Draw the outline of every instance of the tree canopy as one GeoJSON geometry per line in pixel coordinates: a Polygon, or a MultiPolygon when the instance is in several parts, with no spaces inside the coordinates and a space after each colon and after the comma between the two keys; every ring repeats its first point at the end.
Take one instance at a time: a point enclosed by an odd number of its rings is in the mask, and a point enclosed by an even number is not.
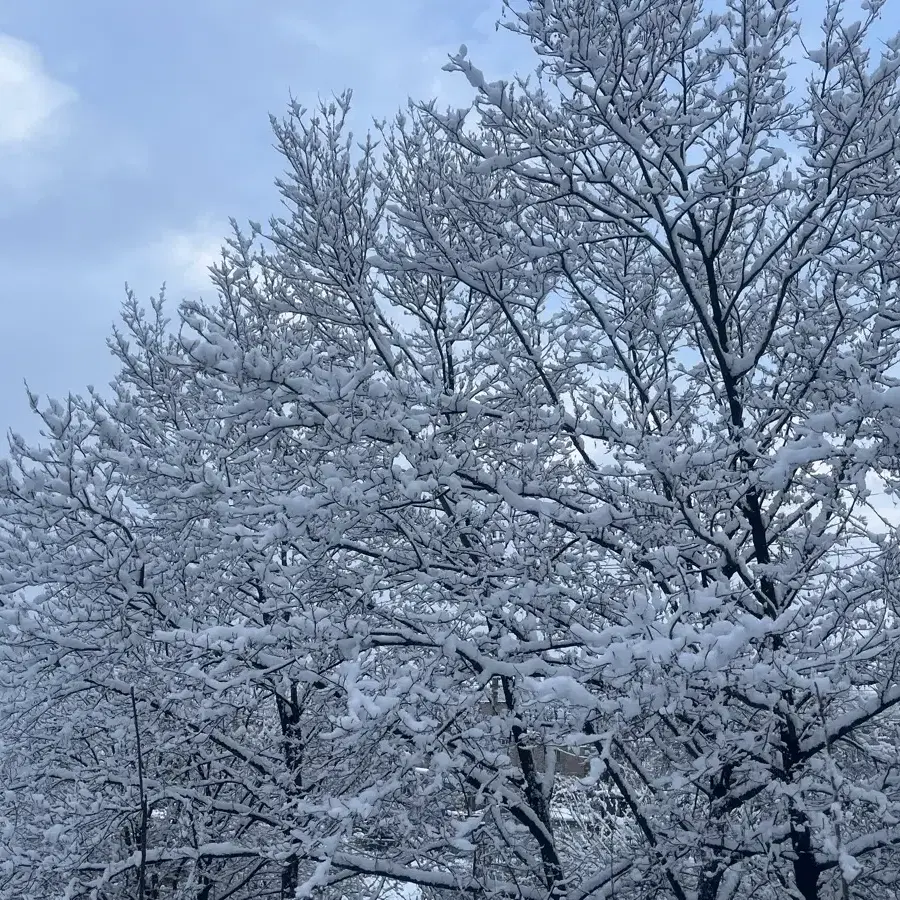
{"type": "Polygon", "coordinates": [[[212,272],[214,297],[174,307],[129,296],[109,344],[120,370],[110,389],[33,403],[44,438],[34,446],[13,435],[0,482],[0,899],[189,900],[396,896],[482,900],[685,900],[885,898],[900,881],[900,681],[900,544],[890,517],[900,485],[900,40],[876,47],[874,27],[884,2],[869,0],[859,24],[829,1],[818,47],[802,42],[795,4],[783,0],[509,0],[503,23],[533,45],[539,68],[528,78],[490,83],[462,49],[447,64],[472,84],[473,106],[458,111],[418,102],[358,143],[348,129],[349,95],[272,122],[283,161],[281,216],[234,230],[212,272]]]}

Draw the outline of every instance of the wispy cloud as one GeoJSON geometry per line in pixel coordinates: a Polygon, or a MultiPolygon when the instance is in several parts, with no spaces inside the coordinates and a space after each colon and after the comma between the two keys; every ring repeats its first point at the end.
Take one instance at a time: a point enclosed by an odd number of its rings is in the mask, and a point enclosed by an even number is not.
{"type": "MultiPolygon", "coordinates": [[[[315,92],[325,94],[349,87],[354,89],[358,110],[363,116],[390,117],[397,108],[404,106],[408,96],[416,100],[437,99],[440,105],[464,105],[472,99],[472,90],[465,80],[441,71],[450,53],[455,53],[463,41],[489,77],[508,77],[517,69],[534,67],[528,43],[494,27],[501,8],[491,0],[462,0],[447,6],[424,0],[397,0],[390,4],[359,5],[352,15],[344,15],[340,4],[322,4],[301,13],[292,8],[283,10],[273,21],[279,40],[304,48],[308,68],[316,73],[315,92]]],[[[300,98],[308,102],[307,85],[300,85],[300,98]]]]}
{"type": "Polygon", "coordinates": [[[0,34],[0,148],[7,150],[33,146],[36,142],[58,135],[60,116],[65,108],[76,100],[77,94],[73,88],[56,79],[47,71],[40,53],[33,45],[6,34],[0,34]]]}
{"type": "Polygon", "coordinates": [[[127,282],[143,300],[155,294],[164,283],[168,297],[174,304],[185,298],[202,294],[209,297],[214,292],[208,268],[220,259],[224,239],[229,232],[228,219],[205,215],[185,225],[163,229],[150,239],[124,252],[95,268],[91,280],[98,290],[127,282]]]}
{"type": "Polygon", "coordinates": [[[57,157],[71,126],[70,112],[79,96],[73,87],[53,77],[36,46],[7,34],[0,33],[0,183],[4,187],[0,215],[7,213],[25,198],[33,198],[39,193],[38,189],[54,177],[59,168],[57,157]]]}
{"type": "Polygon", "coordinates": [[[208,268],[219,259],[227,224],[208,217],[199,220],[192,226],[183,230],[172,230],[164,233],[161,239],[149,248],[148,257],[163,274],[168,285],[178,292],[212,292],[208,268]]]}

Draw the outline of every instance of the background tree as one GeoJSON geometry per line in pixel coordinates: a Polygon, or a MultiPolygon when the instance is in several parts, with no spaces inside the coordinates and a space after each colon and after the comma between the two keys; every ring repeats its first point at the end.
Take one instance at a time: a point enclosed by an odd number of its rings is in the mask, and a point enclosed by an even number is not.
{"type": "Polygon", "coordinates": [[[705,10],[691,0],[536,0],[507,6],[507,25],[531,42],[541,61],[533,80],[488,83],[461,49],[448,66],[469,78],[477,97],[467,114],[419,104],[358,147],[345,127],[349,98],[272,123],[288,170],[279,183],[288,214],[232,236],[214,273],[215,302],[181,304],[173,331],[158,300],[146,312],[130,297],[110,345],[122,368],[112,390],[40,406],[45,442],[36,448],[15,437],[0,476],[2,808],[0,898],[137,897],[212,899],[396,892],[535,900],[885,897],[899,872],[897,534],[875,520],[870,491],[898,491],[899,41],[869,59],[879,2],[869,2],[864,23],[848,24],[839,2],[826,5],[822,46],[806,54],[804,87],[788,78],[801,49],[794,6],[782,0],[737,0],[705,10]],[[565,752],[585,754],[582,778],[558,765],[565,752]]]}

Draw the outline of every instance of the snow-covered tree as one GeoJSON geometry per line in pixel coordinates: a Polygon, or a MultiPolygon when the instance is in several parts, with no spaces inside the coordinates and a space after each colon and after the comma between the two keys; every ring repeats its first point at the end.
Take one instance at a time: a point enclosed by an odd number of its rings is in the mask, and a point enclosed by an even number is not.
{"type": "Polygon", "coordinates": [[[533,0],[508,3],[504,23],[531,43],[541,63],[530,79],[490,83],[461,50],[448,64],[474,87],[469,111],[416,105],[358,145],[346,128],[349,98],[272,123],[287,167],[279,183],[287,214],[234,233],[214,270],[215,301],[182,304],[170,323],[161,298],[145,309],[131,296],[109,345],[121,368],[110,389],[35,405],[45,439],[38,447],[14,437],[0,473],[0,899],[192,900],[393,895],[531,900],[682,900],[886,898],[900,883],[900,542],[890,518],[900,486],[900,40],[873,51],[880,2],[869,0],[859,25],[829,2],[820,47],[806,50],[789,0],[533,0]]]}

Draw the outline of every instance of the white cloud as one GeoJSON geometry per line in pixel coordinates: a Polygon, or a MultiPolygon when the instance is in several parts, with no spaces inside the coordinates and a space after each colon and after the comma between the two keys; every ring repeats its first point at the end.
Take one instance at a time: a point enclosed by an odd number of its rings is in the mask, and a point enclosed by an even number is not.
{"type": "Polygon", "coordinates": [[[173,291],[211,291],[209,267],[219,259],[226,232],[227,223],[218,224],[210,218],[200,220],[191,228],[184,230],[173,230],[166,233],[151,248],[149,255],[162,273],[165,280],[173,291]]]}
{"type": "Polygon", "coordinates": [[[76,99],[76,93],[71,87],[53,78],[46,70],[40,52],[30,44],[6,34],[0,34],[0,147],[18,149],[52,133],[62,110],[76,99]]]}
{"type": "Polygon", "coordinates": [[[109,298],[112,303],[118,303],[122,297],[115,288],[127,283],[142,302],[156,294],[164,283],[168,297],[173,304],[200,295],[211,297],[214,293],[208,267],[220,259],[222,245],[230,232],[227,218],[218,219],[211,216],[205,216],[182,228],[159,229],[151,236],[145,236],[143,241],[92,267],[86,277],[86,289],[109,298]]]}
{"type": "Polygon", "coordinates": [[[465,78],[443,72],[442,67],[464,41],[470,49],[472,58],[491,77],[507,77],[520,67],[534,68],[529,43],[493,26],[502,9],[488,0],[470,0],[445,7],[430,0],[396,0],[389,4],[354,4],[354,13],[349,16],[340,4],[320,4],[305,8],[301,14],[292,5],[273,17],[272,24],[278,39],[304,47],[308,75],[303,84],[291,86],[302,103],[313,106],[316,95],[328,96],[332,91],[354,88],[356,114],[366,121],[370,115],[390,118],[395,109],[404,107],[408,96],[416,100],[437,99],[440,105],[466,105],[474,96],[465,78]]]}
{"type": "Polygon", "coordinates": [[[119,259],[115,265],[116,273],[120,271],[140,296],[155,292],[164,281],[166,285],[166,292],[174,302],[192,294],[212,294],[213,290],[208,268],[221,257],[222,246],[229,231],[227,220],[204,215],[185,228],[171,228],[161,233],[159,237],[119,259]]]}

